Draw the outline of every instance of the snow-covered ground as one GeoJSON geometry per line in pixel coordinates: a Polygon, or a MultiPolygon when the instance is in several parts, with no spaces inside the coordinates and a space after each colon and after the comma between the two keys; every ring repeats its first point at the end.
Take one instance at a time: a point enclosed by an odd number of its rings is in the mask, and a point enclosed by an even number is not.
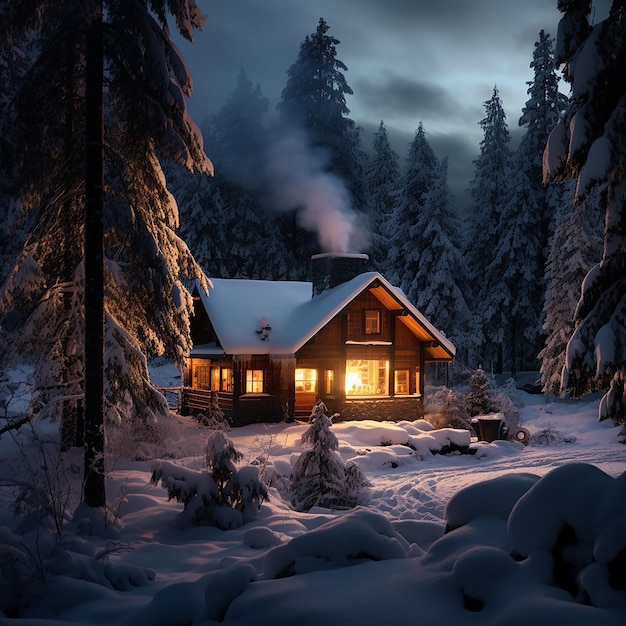
{"type": "MultiPolygon", "coordinates": [[[[510,442],[478,443],[475,455],[433,455],[404,445],[410,437],[419,437],[419,424],[340,423],[333,425],[343,459],[355,461],[372,484],[362,507],[347,511],[314,510],[300,514],[290,505],[286,488],[290,469],[302,450],[300,439],[306,424],[257,425],[229,430],[227,435],[243,455],[242,464],[256,464],[271,494],[252,523],[225,532],[212,527],[178,528],[174,522],[183,505],[167,500],[165,489],[149,484],[151,461],[109,457],[107,491],[119,528],[103,539],[64,532],[60,547],[46,531],[21,533],[10,511],[8,490],[1,491],[0,509],[0,606],[10,606],[20,573],[33,566],[37,574],[29,582],[24,618],[14,621],[28,626],[57,624],[170,626],[188,624],[286,625],[377,625],[415,623],[502,625],[622,625],[626,611],[626,448],[618,442],[619,427],[596,422],[598,398],[575,402],[522,393],[521,424],[533,434],[548,430],[561,436],[549,445],[528,445],[510,442]],[[579,590],[576,598],[562,587],[579,590]]],[[[187,467],[201,469],[206,432],[190,417],[171,421],[168,454],[187,467]]],[[[5,475],[15,458],[15,442],[5,434],[0,440],[5,475]]],[[[0,617],[0,624],[13,624],[14,619],[0,617]]]]}

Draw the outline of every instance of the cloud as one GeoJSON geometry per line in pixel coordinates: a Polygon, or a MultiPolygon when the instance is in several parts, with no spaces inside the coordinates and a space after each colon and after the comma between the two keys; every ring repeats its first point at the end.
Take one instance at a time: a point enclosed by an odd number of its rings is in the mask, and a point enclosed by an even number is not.
{"type": "Polygon", "coordinates": [[[400,118],[410,118],[419,120],[426,116],[434,118],[445,118],[456,114],[458,109],[454,99],[447,90],[435,84],[417,80],[408,76],[391,74],[381,77],[361,77],[354,83],[353,90],[359,95],[359,108],[368,110],[372,116],[390,120],[400,118]]]}

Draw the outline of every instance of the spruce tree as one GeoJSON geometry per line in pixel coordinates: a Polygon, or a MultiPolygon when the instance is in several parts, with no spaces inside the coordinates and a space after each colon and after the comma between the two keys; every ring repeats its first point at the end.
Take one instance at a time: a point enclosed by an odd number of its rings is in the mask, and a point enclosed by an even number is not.
{"type": "Polygon", "coordinates": [[[391,148],[384,123],[382,119],[372,141],[373,153],[368,166],[367,177],[369,188],[369,219],[371,238],[368,252],[372,266],[377,270],[391,277],[391,272],[387,270],[389,251],[393,231],[391,223],[395,208],[399,199],[399,173],[398,156],[391,148]]]}
{"type": "MultiPolygon", "coordinates": [[[[164,398],[150,385],[145,354],[167,354],[181,365],[190,346],[189,321],[192,303],[180,277],[205,277],[175,230],[178,226],[177,206],[166,188],[157,153],[207,173],[213,168],[202,149],[202,138],[187,113],[185,100],[191,93],[191,78],[177,48],[170,41],[166,14],[173,13],[180,33],[192,41],[194,29],[205,22],[193,0],[184,0],[171,9],[170,3],[105,1],[93,3],[39,0],[34,3],[5,3],[0,32],[0,58],[5,58],[6,48],[28,38],[35,53],[4,109],[0,125],[2,187],[14,193],[31,232],[2,290],[0,305],[3,316],[2,357],[8,360],[31,357],[36,361],[33,406],[44,407],[53,417],[66,400],[83,396],[90,406],[86,407],[87,433],[95,433],[98,442],[85,442],[85,472],[88,477],[92,458],[98,465],[98,483],[84,495],[88,503],[100,506],[104,498],[102,466],[103,424],[126,420],[151,423],[169,410],[164,398]],[[88,218],[94,217],[95,237],[90,238],[91,224],[83,230],[85,204],[88,218]],[[92,394],[84,384],[90,378],[98,389],[92,394]],[[87,104],[86,83],[95,104],[87,104]],[[85,174],[82,163],[97,163],[85,174]],[[105,394],[99,387],[103,374],[106,378],[105,394]],[[100,109],[98,91],[105,97],[100,109]],[[99,86],[106,79],[106,90],[99,86]]],[[[80,439],[76,423],[74,443],[80,439]]]]}
{"type": "Polygon", "coordinates": [[[497,238],[493,242],[491,261],[486,268],[483,276],[484,286],[481,290],[480,304],[486,336],[502,346],[503,365],[511,372],[511,378],[515,378],[519,370],[536,369],[536,357],[540,348],[540,322],[537,302],[541,302],[543,273],[538,252],[540,245],[539,211],[534,190],[522,168],[518,165],[512,172],[502,199],[502,206],[497,238]]]}
{"type": "Polygon", "coordinates": [[[623,77],[626,64],[626,18],[623,0],[614,0],[608,17],[592,27],[587,20],[592,6],[590,0],[575,0],[558,5],[564,14],[560,23],[556,55],[558,62],[564,65],[564,76],[572,85],[571,103],[564,117],[550,135],[544,162],[545,179],[562,179],[572,177],[576,179],[576,198],[581,199],[598,184],[607,183],[607,198],[602,259],[590,271],[583,282],[582,293],[576,312],[577,326],[569,342],[563,383],[566,389],[575,396],[579,396],[598,386],[609,390],[600,402],[599,419],[611,419],[619,423],[626,422],[626,134],[626,82],[623,77]]]}
{"type": "Polygon", "coordinates": [[[328,34],[329,26],[324,19],[320,18],[316,32],[306,36],[300,47],[298,58],[287,70],[288,79],[277,107],[283,124],[289,127],[294,126],[305,131],[312,146],[327,151],[329,158],[328,170],[344,181],[351,195],[354,207],[359,208],[365,207],[367,198],[364,177],[365,156],[361,147],[359,127],[348,116],[350,112],[346,103],[346,96],[353,93],[344,75],[348,68],[337,56],[338,39],[328,34]]]}
{"type": "Polygon", "coordinates": [[[390,277],[396,281],[410,299],[417,294],[414,283],[420,271],[419,255],[422,251],[420,216],[428,193],[432,187],[439,168],[439,162],[427,139],[424,125],[420,122],[409,147],[404,170],[401,181],[401,194],[393,216],[392,226],[393,232],[392,245],[390,253],[390,277]]]}
{"type": "Polygon", "coordinates": [[[308,511],[314,506],[329,508],[352,508],[357,504],[364,488],[367,484],[367,480],[357,466],[353,464],[345,465],[338,451],[339,442],[331,429],[333,420],[327,415],[327,409],[324,403],[320,401],[313,407],[310,419],[311,425],[302,436],[302,443],[309,448],[298,457],[291,472],[289,488],[294,506],[300,511],[308,511]]]}
{"type": "Polygon", "coordinates": [[[497,286],[484,280],[485,269],[494,261],[494,248],[501,234],[501,222],[505,193],[509,179],[511,167],[510,136],[504,110],[496,86],[490,99],[484,103],[486,115],[479,123],[484,133],[480,146],[480,155],[474,162],[474,176],[470,184],[472,203],[468,220],[468,242],[467,257],[470,273],[470,278],[475,297],[473,308],[476,328],[482,336],[482,347],[480,360],[494,366],[497,372],[502,372],[502,330],[498,315],[484,316],[484,308],[491,299],[491,291],[497,286]],[[494,321],[496,325],[490,325],[489,321],[494,321]]]}
{"type": "Polygon", "coordinates": [[[598,189],[582,202],[572,203],[573,183],[569,181],[559,186],[552,186],[555,191],[560,191],[561,205],[555,216],[555,231],[550,244],[546,267],[546,288],[543,329],[546,337],[544,346],[540,353],[542,383],[544,391],[559,394],[561,390],[561,378],[566,359],[567,344],[575,328],[575,313],[580,294],[580,286],[586,274],[602,255],[602,235],[605,195],[603,189],[598,189]]]}
{"type": "Polygon", "coordinates": [[[468,285],[467,267],[463,254],[464,243],[462,238],[460,222],[452,204],[452,197],[447,183],[448,161],[446,156],[438,167],[430,189],[423,197],[423,205],[418,220],[416,245],[420,251],[418,270],[411,283],[407,295],[411,301],[415,303],[419,310],[450,338],[457,348],[457,356],[463,363],[467,362],[468,354],[474,350],[472,343],[471,313],[467,303],[466,292],[468,285]]]}

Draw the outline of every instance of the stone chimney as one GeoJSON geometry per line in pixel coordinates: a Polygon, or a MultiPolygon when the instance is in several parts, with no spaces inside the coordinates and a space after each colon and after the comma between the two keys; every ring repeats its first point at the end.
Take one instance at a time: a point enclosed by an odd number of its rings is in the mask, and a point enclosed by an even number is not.
{"type": "Polygon", "coordinates": [[[313,295],[317,295],[328,289],[332,288],[353,278],[358,275],[367,271],[369,258],[367,254],[347,253],[322,253],[311,256],[311,261],[313,288],[313,295]]]}

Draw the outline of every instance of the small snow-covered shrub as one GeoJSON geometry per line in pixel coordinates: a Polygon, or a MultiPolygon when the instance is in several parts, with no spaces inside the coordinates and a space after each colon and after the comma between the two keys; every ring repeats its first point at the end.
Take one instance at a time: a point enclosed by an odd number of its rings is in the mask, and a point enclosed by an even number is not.
{"type": "Polygon", "coordinates": [[[550,428],[546,428],[531,435],[529,441],[530,445],[539,446],[546,446],[564,444],[571,444],[576,442],[576,436],[565,436],[558,431],[550,428]]]}
{"type": "Polygon", "coordinates": [[[260,480],[257,467],[247,466],[237,469],[235,463],[243,457],[221,430],[209,432],[206,449],[205,459],[207,471],[199,471],[188,469],[166,461],[158,461],[152,465],[151,483],[160,484],[166,489],[169,499],[175,499],[185,506],[181,516],[181,522],[185,523],[214,525],[222,529],[236,528],[254,519],[263,501],[268,498],[267,486],[260,480]]]}
{"type": "Polygon", "coordinates": [[[327,409],[322,401],[314,406],[310,419],[311,425],[302,436],[302,443],[310,449],[302,453],[294,465],[290,478],[290,491],[293,505],[300,511],[308,511],[314,506],[329,508],[351,508],[356,506],[363,491],[368,483],[360,469],[352,463],[345,464],[338,452],[338,439],[331,430],[332,420],[326,413],[327,409]]]}
{"type": "Polygon", "coordinates": [[[445,387],[440,389],[432,396],[430,409],[426,419],[436,428],[457,428],[461,429],[472,430],[470,419],[465,403],[465,398],[463,394],[457,391],[445,387]]]}

